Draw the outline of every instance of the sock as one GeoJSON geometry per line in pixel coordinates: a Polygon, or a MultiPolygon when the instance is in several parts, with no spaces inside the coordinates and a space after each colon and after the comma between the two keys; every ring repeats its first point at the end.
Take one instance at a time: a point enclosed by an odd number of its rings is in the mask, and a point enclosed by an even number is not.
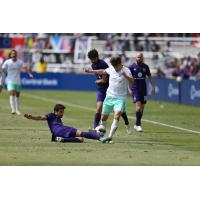
{"type": "Polygon", "coordinates": [[[142,113],[138,111],[136,111],[136,126],[141,126],[141,121],[142,113]]]}
{"type": "Polygon", "coordinates": [[[19,97],[15,97],[15,101],[16,111],[19,111],[19,106],[20,104],[19,97]]]}
{"type": "Polygon", "coordinates": [[[101,118],[101,114],[100,113],[96,113],[94,119],[94,128],[96,128],[99,124],[101,118]]]}
{"type": "Polygon", "coordinates": [[[118,127],[119,123],[119,121],[115,119],[114,118],[112,125],[111,124],[111,129],[108,137],[112,138],[116,131],[118,127]]]}
{"type": "Polygon", "coordinates": [[[129,122],[126,112],[122,112],[124,113],[121,113],[122,118],[123,118],[126,126],[127,124],[128,126],[129,122]]]}
{"type": "Polygon", "coordinates": [[[81,137],[85,137],[85,138],[99,140],[100,138],[100,136],[99,135],[95,133],[85,132],[81,132],[81,137]]]}
{"type": "Polygon", "coordinates": [[[81,143],[84,141],[78,138],[72,137],[70,138],[63,138],[63,142],[65,143],[66,142],[81,143]]]}
{"type": "Polygon", "coordinates": [[[11,110],[15,112],[15,96],[10,96],[10,104],[11,110]]]}

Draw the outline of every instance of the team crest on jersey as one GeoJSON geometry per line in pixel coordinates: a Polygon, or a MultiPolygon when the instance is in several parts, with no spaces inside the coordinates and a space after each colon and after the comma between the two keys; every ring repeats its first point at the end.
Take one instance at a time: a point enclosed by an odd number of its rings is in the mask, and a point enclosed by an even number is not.
{"type": "Polygon", "coordinates": [[[138,74],[138,77],[142,77],[142,73],[140,71],[138,74]]]}

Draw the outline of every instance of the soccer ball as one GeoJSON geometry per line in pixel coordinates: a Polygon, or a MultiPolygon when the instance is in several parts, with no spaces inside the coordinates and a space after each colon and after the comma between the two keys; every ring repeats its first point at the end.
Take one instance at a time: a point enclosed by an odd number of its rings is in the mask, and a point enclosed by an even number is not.
{"type": "Polygon", "coordinates": [[[106,128],[102,125],[100,125],[95,128],[95,129],[97,133],[101,136],[105,136],[104,135],[106,132],[106,128]]]}

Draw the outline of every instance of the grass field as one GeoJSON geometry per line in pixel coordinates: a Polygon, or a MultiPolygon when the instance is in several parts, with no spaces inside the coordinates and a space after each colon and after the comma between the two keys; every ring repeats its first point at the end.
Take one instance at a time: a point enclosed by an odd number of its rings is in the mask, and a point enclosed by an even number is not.
{"type": "MultiPolygon", "coordinates": [[[[191,106],[180,105],[168,103],[162,103],[165,108],[161,108],[159,102],[149,101],[145,109],[144,120],[151,120],[149,121],[143,121],[143,131],[140,135],[133,131],[132,135],[127,135],[122,119],[120,122],[120,126],[114,138],[114,144],[103,144],[97,141],[85,139],[85,143],[80,144],[68,143],[52,143],[50,140],[51,136],[46,122],[28,120],[22,116],[11,115],[10,110],[7,91],[3,91],[0,97],[0,165],[12,165],[16,166],[20,165],[59,166],[63,165],[68,166],[91,166],[95,165],[102,166],[104,165],[109,166],[141,166],[152,165],[156,166],[183,165],[200,165],[200,108],[191,106]],[[155,124],[157,122],[166,124],[155,124]],[[170,128],[168,125],[176,126],[170,128]],[[178,128],[188,129],[182,130],[178,128]]],[[[67,107],[63,120],[64,124],[75,127],[81,130],[87,130],[88,127],[92,127],[95,104],[95,92],[61,91],[33,91],[23,90],[21,97],[21,112],[41,115],[51,111],[55,103],[64,103],[67,107]]],[[[134,105],[128,97],[127,111],[132,127],[134,123],[134,105]]],[[[114,116],[110,116],[108,126],[109,128],[114,116]]]]}

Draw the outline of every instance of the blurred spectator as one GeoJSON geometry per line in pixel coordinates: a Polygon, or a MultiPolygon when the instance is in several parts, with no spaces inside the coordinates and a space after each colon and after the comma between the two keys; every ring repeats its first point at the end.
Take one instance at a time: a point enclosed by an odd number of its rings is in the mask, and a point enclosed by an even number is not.
{"type": "Polygon", "coordinates": [[[44,59],[43,56],[39,59],[41,60],[37,63],[36,64],[36,72],[39,73],[46,73],[47,71],[47,64],[44,59]]]}

